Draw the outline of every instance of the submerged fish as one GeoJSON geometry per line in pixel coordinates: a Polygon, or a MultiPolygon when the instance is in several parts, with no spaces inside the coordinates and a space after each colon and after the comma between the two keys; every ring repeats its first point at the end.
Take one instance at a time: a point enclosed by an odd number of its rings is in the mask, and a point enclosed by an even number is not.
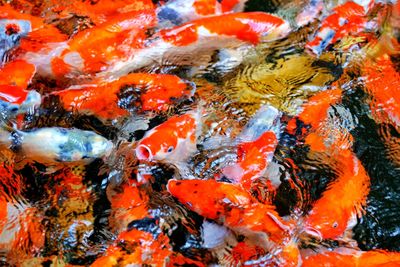
{"type": "Polygon", "coordinates": [[[89,162],[97,158],[101,158],[110,154],[113,147],[112,143],[103,137],[93,132],[76,129],[70,129],[55,127],[50,128],[42,128],[26,132],[16,130],[12,133],[3,130],[1,133],[0,143],[18,150],[29,160],[36,161],[40,163],[49,164],[81,162],[89,162]]]}
{"type": "Polygon", "coordinates": [[[270,14],[259,12],[251,12],[247,13],[241,13],[225,14],[218,16],[212,16],[186,23],[179,26],[168,29],[161,30],[151,37],[146,47],[140,49],[129,58],[122,60],[116,65],[100,75],[104,77],[119,77],[135,70],[151,66],[176,65],[180,66],[191,65],[200,66],[203,62],[202,58],[211,56],[215,50],[226,48],[234,48],[245,45],[257,44],[262,41],[278,39],[284,37],[289,31],[289,25],[283,20],[270,14]]]}
{"type": "Polygon", "coordinates": [[[102,119],[116,119],[119,117],[127,117],[131,109],[138,113],[147,112],[165,112],[174,104],[180,103],[179,101],[187,99],[193,96],[194,92],[194,84],[185,81],[174,75],[162,74],[131,73],[115,81],[91,86],[87,85],[81,86],[77,89],[73,88],[52,93],[50,94],[59,96],[66,110],[78,112],[96,116],[102,119]]]}
{"type": "Polygon", "coordinates": [[[275,210],[275,206],[268,204],[263,204],[256,202],[250,194],[239,185],[230,184],[213,180],[196,180],[169,180],[167,187],[168,191],[182,203],[190,209],[203,216],[209,219],[217,220],[233,230],[246,235],[253,236],[251,235],[259,236],[260,246],[268,247],[267,243],[268,239],[277,243],[282,242],[285,235],[287,235],[291,228],[286,222],[282,220],[275,210]]]}
{"type": "Polygon", "coordinates": [[[208,16],[216,15],[220,15],[224,13],[233,12],[242,12],[244,8],[244,4],[248,1],[246,0],[224,0],[220,1],[214,0],[172,0],[161,6],[157,9],[157,14],[158,22],[159,26],[164,27],[173,26],[181,24],[208,16]]]}
{"type": "Polygon", "coordinates": [[[306,267],[310,266],[314,267],[323,266],[336,266],[351,267],[355,266],[372,267],[381,267],[385,266],[390,267],[400,266],[400,256],[399,252],[392,252],[381,250],[361,251],[352,249],[342,248],[331,250],[324,250],[321,252],[315,253],[307,250],[302,252],[303,262],[303,266],[306,267]]]}

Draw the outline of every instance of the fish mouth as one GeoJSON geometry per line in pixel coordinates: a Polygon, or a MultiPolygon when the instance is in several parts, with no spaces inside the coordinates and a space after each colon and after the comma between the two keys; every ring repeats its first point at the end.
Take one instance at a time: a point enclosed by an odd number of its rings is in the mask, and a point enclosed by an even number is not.
{"type": "Polygon", "coordinates": [[[151,161],[153,159],[153,155],[151,150],[148,146],[141,144],[136,149],[136,155],[139,160],[146,160],[151,161]]]}
{"type": "Polygon", "coordinates": [[[305,227],[304,230],[305,233],[311,237],[317,239],[320,243],[323,240],[322,235],[322,234],[319,230],[312,227],[305,227]]]}

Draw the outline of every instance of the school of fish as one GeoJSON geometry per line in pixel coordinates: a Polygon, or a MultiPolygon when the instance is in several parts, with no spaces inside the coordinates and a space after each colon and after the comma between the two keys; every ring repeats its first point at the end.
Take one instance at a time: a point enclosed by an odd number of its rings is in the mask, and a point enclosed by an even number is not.
{"type": "MultiPolygon", "coordinates": [[[[151,1],[147,0],[14,0],[0,2],[0,266],[347,266],[400,266],[400,240],[390,248],[359,242],[358,229],[374,203],[370,197],[380,180],[372,172],[359,148],[359,133],[376,127],[385,160],[397,170],[400,164],[400,0],[323,1],[185,0],[151,1]],[[367,115],[356,117],[352,108],[362,110],[367,115]]],[[[399,228],[391,236],[400,239],[399,228]]]]}

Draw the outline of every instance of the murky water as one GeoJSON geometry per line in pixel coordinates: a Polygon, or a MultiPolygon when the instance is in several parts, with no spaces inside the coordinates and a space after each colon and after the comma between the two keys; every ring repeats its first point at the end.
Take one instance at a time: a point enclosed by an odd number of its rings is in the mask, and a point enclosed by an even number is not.
{"type": "MultiPolygon", "coordinates": [[[[254,224],[244,225],[229,222],[230,215],[215,218],[202,214],[195,203],[178,201],[186,193],[173,197],[166,187],[171,179],[204,179],[242,185],[257,203],[276,206],[277,216],[286,223],[295,225],[289,239],[295,240],[299,250],[349,248],[365,251],[376,249],[400,252],[400,125],[399,73],[400,65],[398,45],[400,41],[398,15],[391,4],[377,6],[369,15],[375,27],[358,34],[349,35],[329,46],[318,57],[305,47],[328,13],[293,31],[284,38],[255,45],[209,52],[207,65],[196,67],[187,64],[152,66],[149,72],[176,74],[196,88],[193,96],[180,99],[163,111],[143,112],[137,107],[143,107],[143,88],[133,87],[118,93],[118,107],[128,110],[127,114],[109,120],[80,110],[67,110],[60,97],[50,93],[64,89],[52,78],[36,77],[28,87],[42,93],[42,105],[24,114],[21,124],[18,117],[9,120],[22,125],[22,130],[27,132],[46,127],[76,128],[93,132],[111,141],[114,145],[111,154],[91,162],[49,164],[32,160],[20,150],[24,139],[9,146],[2,144],[0,161],[0,266],[88,266],[114,249],[121,267],[138,259],[134,255],[141,247],[144,266],[285,266],[279,257],[283,242],[274,241],[265,246],[248,231],[254,224]],[[369,179],[365,205],[355,202],[349,212],[354,212],[353,226],[338,236],[319,239],[303,230],[316,204],[341,177],[345,188],[357,183],[345,183],[350,174],[364,168],[369,179]],[[136,153],[139,141],[154,129],[176,115],[182,115],[197,110],[201,118],[195,149],[182,161],[169,158],[148,162],[139,160],[136,153]],[[276,146],[268,156],[262,155],[262,159],[268,158],[267,166],[246,184],[234,168],[249,148],[245,144],[255,142],[266,130],[276,134],[276,146]],[[320,93],[340,90],[340,99],[317,107],[332,96],[326,95],[315,102],[316,110],[304,115],[308,103],[320,93]],[[347,152],[350,156],[358,167],[349,167],[349,161],[341,162],[347,152]],[[139,235],[121,242],[121,233],[135,233],[139,235]],[[222,233],[223,237],[213,241],[211,233],[222,233]],[[255,120],[264,106],[271,109],[255,120]],[[382,83],[381,91],[374,89],[382,83]],[[394,39],[392,46],[386,41],[394,39]]],[[[11,1],[14,7],[36,16],[41,16],[69,36],[96,25],[89,15],[73,14],[65,17],[50,9],[56,4],[49,1],[11,1]]],[[[288,1],[255,1],[247,1],[245,12],[264,11],[279,15],[294,25],[301,11],[307,8],[307,4],[288,1]]],[[[353,201],[361,187],[354,187],[347,191],[333,192],[326,209],[353,201]]],[[[324,1],[327,11],[339,3],[324,1]]],[[[231,201],[227,192],[224,201],[231,201]]]]}

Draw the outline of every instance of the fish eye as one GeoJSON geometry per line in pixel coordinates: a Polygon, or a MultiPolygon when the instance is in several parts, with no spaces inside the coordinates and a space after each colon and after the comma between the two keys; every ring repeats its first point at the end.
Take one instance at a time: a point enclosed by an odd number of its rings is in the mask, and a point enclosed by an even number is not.
{"type": "Polygon", "coordinates": [[[170,146],[167,151],[169,153],[171,153],[174,149],[174,147],[172,146],[170,146]]]}
{"type": "Polygon", "coordinates": [[[333,228],[337,228],[338,227],[338,223],[336,222],[334,222],[332,226],[333,228]]]}

